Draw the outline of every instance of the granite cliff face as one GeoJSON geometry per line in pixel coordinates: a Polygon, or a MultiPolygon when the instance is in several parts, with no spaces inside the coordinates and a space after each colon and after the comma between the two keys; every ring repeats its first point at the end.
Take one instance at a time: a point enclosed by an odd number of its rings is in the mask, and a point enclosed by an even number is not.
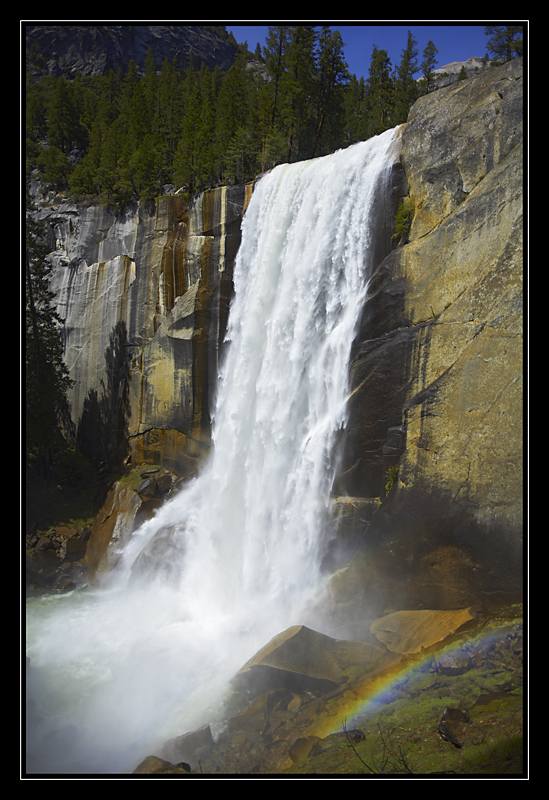
{"type": "MultiPolygon", "coordinates": [[[[352,368],[354,385],[345,484],[354,496],[383,494],[380,478],[390,466],[399,464],[398,478],[369,526],[369,542],[384,562],[387,594],[413,607],[455,607],[470,600],[496,601],[521,594],[522,505],[522,61],[517,60],[421,98],[412,109],[403,136],[402,164],[408,184],[407,197],[415,208],[408,236],[380,265],[374,277],[352,368]]],[[[376,597],[382,603],[383,590],[376,597]]]]}
{"type": "Polygon", "coordinates": [[[437,69],[433,70],[437,88],[443,88],[452,84],[458,81],[458,76],[464,73],[467,78],[475,77],[484,70],[490,68],[491,64],[490,60],[478,57],[473,57],[465,61],[452,62],[437,69]]]}
{"type": "Polygon", "coordinates": [[[183,66],[187,67],[189,55],[193,55],[195,66],[204,63],[212,69],[218,64],[223,71],[229,69],[235,58],[235,49],[221,34],[201,26],[171,25],[28,25],[26,29],[26,50],[27,58],[34,52],[34,68],[49,75],[74,74],[79,73],[86,76],[105,75],[112,69],[125,68],[132,59],[140,70],[144,69],[147,52],[152,50],[158,69],[166,59],[172,62],[175,56],[183,66]]]}
{"type": "Polygon", "coordinates": [[[220,342],[223,338],[232,289],[232,265],[240,240],[240,221],[252,186],[216,189],[199,196],[189,205],[179,196],[166,196],[151,204],[139,204],[118,218],[99,205],[83,209],[67,204],[41,211],[40,216],[48,222],[55,249],[50,256],[54,266],[52,285],[64,323],[65,358],[74,384],[68,399],[79,445],[95,463],[118,464],[130,455],[132,462],[163,464],[185,475],[196,468],[197,460],[207,452],[210,429],[210,395],[216,382],[220,342]]]}

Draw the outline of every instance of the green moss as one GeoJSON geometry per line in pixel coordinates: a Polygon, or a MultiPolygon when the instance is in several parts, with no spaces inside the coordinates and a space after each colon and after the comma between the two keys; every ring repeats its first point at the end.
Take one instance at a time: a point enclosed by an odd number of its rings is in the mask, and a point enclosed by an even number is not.
{"type": "Polygon", "coordinates": [[[388,774],[518,775],[522,773],[522,725],[523,700],[520,684],[510,693],[501,688],[517,682],[516,663],[503,654],[500,662],[492,647],[492,633],[495,641],[504,642],[520,630],[522,610],[519,606],[494,619],[476,621],[475,627],[454,637],[450,644],[436,649],[436,656],[424,662],[421,668],[405,676],[392,687],[390,696],[386,693],[378,702],[370,703],[361,716],[353,718],[352,729],[360,730],[364,738],[360,741],[347,740],[342,732],[332,735],[321,741],[306,760],[283,771],[287,774],[355,774],[359,775],[388,774]],[[471,652],[480,645],[480,666],[470,666],[464,673],[442,674],[437,667],[439,656],[457,646],[464,652],[471,652]],[[466,709],[470,721],[465,725],[462,746],[457,747],[441,736],[438,729],[445,707],[466,709]]]}
{"type": "Polygon", "coordinates": [[[369,668],[362,665],[351,665],[345,669],[342,673],[342,679],[345,681],[352,680],[364,674],[369,668]]]}
{"type": "Polygon", "coordinates": [[[386,478],[385,491],[387,493],[389,492],[392,486],[398,475],[399,467],[398,465],[393,465],[387,469],[385,477],[386,478]]]}
{"type": "Polygon", "coordinates": [[[395,216],[395,231],[392,238],[398,240],[405,236],[409,233],[415,209],[414,203],[410,200],[403,200],[399,206],[395,216]]]}

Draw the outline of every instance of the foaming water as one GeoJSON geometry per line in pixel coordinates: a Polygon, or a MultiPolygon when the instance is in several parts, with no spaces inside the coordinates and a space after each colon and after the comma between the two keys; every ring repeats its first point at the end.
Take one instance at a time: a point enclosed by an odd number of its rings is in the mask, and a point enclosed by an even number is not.
{"type": "Polygon", "coordinates": [[[390,160],[388,156],[396,131],[390,131],[327,157],[278,167],[258,181],[242,224],[242,241],[235,265],[235,295],[229,318],[226,359],[220,377],[215,411],[212,456],[201,474],[132,536],[115,571],[103,586],[61,597],[28,602],[29,707],[28,771],[62,773],[128,773],[147,755],[157,752],[161,742],[222,716],[228,680],[255,651],[281,630],[303,621],[302,613],[323,582],[320,566],[326,545],[326,522],[337,459],[337,433],[345,426],[349,355],[366,294],[371,265],[375,200],[390,160]]]}

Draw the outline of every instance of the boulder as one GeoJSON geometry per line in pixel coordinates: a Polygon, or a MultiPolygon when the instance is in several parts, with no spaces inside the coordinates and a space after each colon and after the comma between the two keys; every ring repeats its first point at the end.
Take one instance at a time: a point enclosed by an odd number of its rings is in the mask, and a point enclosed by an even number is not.
{"type": "Polygon", "coordinates": [[[27,588],[36,587],[47,587],[52,585],[57,575],[57,570],[59,566],[59,559],[54,549],[47,549],[36,548],[26,551],[26,578],[27,588]]]}
{"type": "Polygon", "coordinates": [[[191,771],[189,764],[182,762],[175,765],[172,763],[156,756],[147,756],[138,766],[133,772],[132,774],[157,774],[190,773],[191,771]]]}
{"type": "Polygon", "coordinates": [[[136,523],[136,516],[142,504],[139,494],[120,481],[116,481],[111,488],[103,505],[99,512],[95,515],[85,556],[88,567],[88,578],[93,581],[97,573],[114,565],[116,557],[113,552],[115,545],[120,546],[133,531],[136,523]]]}
{"type": "Polygon", "coordinates": [[[181,560],[184,556],[185,550],[184,528],[180,525],[175,523],[161,527],[154,535],[135,560],[131,569],[131,581],[145,581],[160,580],[166,584],[177,580],[181,573],[181,560]]]}
{"type": "Polygon", "coordinates": [[[85,528],[73,533],[66,538],[64,548],[64,559],[71,562],[84,558],[87,547],[87,543],[91,534],[91,528],[87,527],[85,528]]]}
{"type": "Polygon", "coordinates": [[[450,742],[457,748],[461,748],[466,734],[466,730],[467,726],[470,722],[470,717],[467,711],[462,710],[458,708],[446,707],[438,726],[438,732],[443,739],[450,742]]]}
{"type": "Polygon", "coordinates": [[[416,653],[441,641],[451,634],[455,632],[463,625],[476,617],[476,610],[472,608],[454,610],[405,610],[392,613],[373,621],[370,626],[371,632],[392,652],[404,655],[416,653]]]}
{"type": "Polygon", "coordinates": [[[143,481],[135,490],[143,500],[154,499],[164,499],[177,480],[176,475],[168,471],[163,471],[159,468],[152,470],[148,470],[141,473],[143,481]]]}
{"type": "Polygon", "coordinates": [[[84,559],[91,530],[87,525],[77,529],[66,526],[56,526],[46,531],[38,532],[37,536],[32,537],[27,540],[26,554],[26,588],[31,594],[35,591],[52,590],[63,593],[72,590],[81,583],[87,568],[84,559]]]}
{"type": "Polygon", "coordinates": [[[276,636],[248,661],[233,678],[233,682],[239,689],[256,694],[268,688],[281,687],[290,688],[297,691],[306,688],[328,691],[336,687],[345,680],[344,671],[354,665],[360,665],[365,671],[386,654],[385,648],[367,643],[335,639],[304,626],[296,625],[276,636]]]}
{"type": "Polygon", "coordinates": [[[165,758],[169,758],[173,762],[185,762],[189,767],[189,771],[198,767],[199,761],[210,753],[214,747],[214,741],[211,730],[210,725],[207,724],[195,730],[184,734],[168,741],[163,745],[162,754],[165,758]]]}
{"type": "Polygon", "coordinates": [[[156,483],[155,479],[151,477],[143,481],[143,483],[138,486],[136,490],[140,497],[144,500],[155,496],[156,488],[156,483]]]}
{"type": "Polygon", "coordinates": [[[159,772],[172,766],[171,762],[166,761],[155,756],[148,756],[143,760],[133,772],[133,774],[150,774],[159,772]]]}
{"type": "Polygon", "coordinates": [[[320,737],[314,736],[309,736],[307,737],[300,737],[291,745],[288,752],[293,763],[296,763],[306,759],[316,744],[321,741],[320,737]]]}

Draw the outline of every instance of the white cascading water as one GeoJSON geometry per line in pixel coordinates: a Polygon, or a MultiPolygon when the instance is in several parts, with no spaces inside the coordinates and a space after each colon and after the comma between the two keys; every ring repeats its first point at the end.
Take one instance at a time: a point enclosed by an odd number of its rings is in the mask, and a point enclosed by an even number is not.
{"type": "Polygon", "coordinates": [[[235,267],[235,295],[229,318],[227,354],[218,387],[212,455],[202,473],[131,537],[115,573],[100,587],[29,601],[27,610],[28,700],[27,771],[37,773],[130,773],[145,756],[158,753],[163,741],[222,718],[228,681],[256,651],[287,626],[304,623],[305,609],[322,585],[321,562],[326,542],[325,523],[336,464],[336,434],[345,425],[349,354],[367,289],[376,191],[390,164],[388,156],[396,131],[388,132],[324,158],[277,167],[258,181],[242,225],[242,241],[235,267]]]}

